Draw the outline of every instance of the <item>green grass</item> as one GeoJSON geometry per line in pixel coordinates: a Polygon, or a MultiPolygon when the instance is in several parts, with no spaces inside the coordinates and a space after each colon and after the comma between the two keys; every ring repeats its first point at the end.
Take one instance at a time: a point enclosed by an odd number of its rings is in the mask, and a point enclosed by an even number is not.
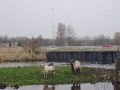
{"type": "Polygon", "coordinates": [[[71,47],[67,46],[69,47],[65,46],[67,47],[62,47],[50,48],[46,49],[47,52],[52,51],[50,52],[54,51],[52,52],[56,51],[60,52],[63,51],[61,52],[65,51],[69,51],[67,52],[72,51],[117,51],[118,48],[117,47],[111,48],[104,48],[100,47],[102,48],[92,47],[94,48],[90,47],[92,48],[86,47],[82,48],[80,47],[76,47],[72,46],[74,47],[71,47]]]}
{"type": "MultiPolygon", "coordinates": [[[[65,66],[62,66],[56,67],[56,74],[54,75],[50,74],[49,76],[48,74],[48,79],[44,79],[43,76],[42,70],[41,67],[34,66],[32,67],[22,67],[20,68],[16,67],[4,68],[0,68],[0,82],[3,83],[7,84],[8,85],[16,84],[23,85],[41,84],[47,83],[50,84],[59,84],[78,83],[93,82],[95,81],[95,77],[92,75],[73,75],[69,67],[65,66]]],[[[86,69],[88,68],[83,68],[83,70],[86,69]]]]}

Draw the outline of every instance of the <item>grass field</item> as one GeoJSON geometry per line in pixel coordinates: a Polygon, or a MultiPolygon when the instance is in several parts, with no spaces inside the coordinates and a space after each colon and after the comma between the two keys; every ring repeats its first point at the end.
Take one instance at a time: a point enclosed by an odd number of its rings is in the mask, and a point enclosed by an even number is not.
{"type": "Polygon", "coordinates": [[[118,46],[110,47],[94,46],[64,46],[62,47],[48,48],[44,48],[48,51],[117,51],[118,50],[118,46]]]}
{"type": "MultiPolygon", "coordinates": [[[[43,76],[41,67],[33,66],[35,67],[31,66],[33,67],[24,67],[18,68],[20,67],[4,68],[0,68],[0,83],[4,83],[8,85],[17,84],[22,85],[26,85],[41,84],[47,83],[52,84],[63,84],[67,83],[65,84],[72,83],[78,83],[83,82],[81,83],[89,82],[93,82],[95,81],[95,77],[94,76],[90,74],[85,75],[81,74],[83,75],[73,75],[69,67],[67,66],[57,66],[56,69],[56,74],[54,75],[50,74],[48,77],[48,79],[44,79],[43,76]]],[[[83,68],[83,70],[87,69],[89,68],[83,68]]]]}

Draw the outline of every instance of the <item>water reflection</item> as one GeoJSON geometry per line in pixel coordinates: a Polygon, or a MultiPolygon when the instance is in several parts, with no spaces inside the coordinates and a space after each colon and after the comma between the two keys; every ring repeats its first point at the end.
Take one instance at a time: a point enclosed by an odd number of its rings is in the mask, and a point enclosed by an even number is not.
{"type": "Polygon", "coordinates": [[[51,85],[45,84],[43,88],[43,90],[55,90],[55,85],[51,85]]]}
{"type": "MultiPolygon", "coordinates": [[[[3,67],[18,67],[21,66],[19,67],[30,66],[39,66],[44,64],[45,63],[41,61],[37,61],[35,62],[10,62],[0,63],[0,68],[3,67]]],[[[83,66],[81,67],[94,67],[103,68],[110,69],[114,69],[115,65],[113,64],[108,65],[110,64],[91,64],[85,63],[81,65],[83,66]]],[[[59,63],[55,62],[53,63],[57,66],[66,66],[67,63],[59,63]]],[[[49,62],[48,61],[48,63],[49,63],[49,62]]]]}
{"type": "MultiPolygon", "coordinates": [[[[120,90],[120,84],[113,84],[109,82],[101,82],[99,83],[92,84],[88,83],[83,83],[79,84],[75,83],[76,84],[70,84],[56,85],[47,85],[49,84],[41,85],[31,85],[21,86],[17,89],[12,88],[10,87],[6,87],[4,90],[120,90]]],[[[0,89],[1,90],[2,90],[4,89],[0,89]]]]}
{"type": "Polygon", "coordinates": [[[0,83],[0,89],[5,89],[7,85],[3,83],[0,83]]]}
{"type": "Polygon", "coordinates": [[[114,86],[114,90],[120,90],[120,84],[115,83],[114,86]]]}
{"type": "Polygon", "coordinates": [[[80,84],[75,84],[75,83],[71,86],[71,90],[81,90],[80,84]]]}

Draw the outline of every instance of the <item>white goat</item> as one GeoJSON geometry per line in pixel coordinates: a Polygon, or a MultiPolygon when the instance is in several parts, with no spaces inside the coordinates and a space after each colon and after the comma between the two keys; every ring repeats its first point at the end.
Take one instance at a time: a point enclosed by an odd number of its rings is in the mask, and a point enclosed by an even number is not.
{"type": "Polygon", "coordinates": [[[76,60],[71,60],[70,62],[71,68],[73,73],[75,74],[79,73],[80,74],[81,69],[81,65],[80,61],[76,60]]]}
{"type": "Polygon", "coordinates": [[[48,74],[51,73],[55,74],[55,67],[53,63],[48,64],[50,65],[45,65],[42,67],[43,69],[44,78],[47,78],[48,74]]]}

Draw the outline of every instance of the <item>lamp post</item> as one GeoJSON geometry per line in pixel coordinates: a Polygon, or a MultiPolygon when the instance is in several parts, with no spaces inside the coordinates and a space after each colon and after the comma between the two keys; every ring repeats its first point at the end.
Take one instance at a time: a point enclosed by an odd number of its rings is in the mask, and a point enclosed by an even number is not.
{"type": "Polygon", "coordinates": [[[52,17],[53,21],[52,23],[53,23],[52,29],[53,27],[53,33],[51,34],[53,34],[52,47],[54,48],[55,47],[54,34],[54,13],[55,9],[53,8],[51,9],[52,13],[52,17]]]}

